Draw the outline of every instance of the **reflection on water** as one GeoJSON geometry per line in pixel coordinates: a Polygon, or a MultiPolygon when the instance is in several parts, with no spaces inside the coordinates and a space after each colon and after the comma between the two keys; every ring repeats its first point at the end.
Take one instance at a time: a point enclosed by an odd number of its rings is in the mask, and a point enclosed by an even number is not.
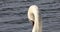
{"type": "Polygon", "coordinates": [[[60,17],[60,1],[58,0],[31,0],[33,1],[29,0],[30,1],[26,0],[0,0],[0,32],[31,32],[32,27],[31,23],[28,22],[27,15],[27,11],[30,5],[35,4],[38,6],[41,11],[42,17],[43,21],[42,19],[43,23],[43,32],[59,32],[60,30],[60,19],[59,21],[60,17]]]}

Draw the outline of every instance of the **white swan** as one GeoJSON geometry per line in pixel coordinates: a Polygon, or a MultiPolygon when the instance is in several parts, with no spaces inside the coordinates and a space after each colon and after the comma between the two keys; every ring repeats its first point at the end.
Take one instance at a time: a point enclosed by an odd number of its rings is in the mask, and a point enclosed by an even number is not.
{"type": "Polygon", "coordinates": [[[37,6],[35,5],[33,5],[29,7],[28,12],[28,16],[29,22],[30,20],[33,24],[33,27],[32,32],[42,32],[42,21],[40,13],[37,6]]]}

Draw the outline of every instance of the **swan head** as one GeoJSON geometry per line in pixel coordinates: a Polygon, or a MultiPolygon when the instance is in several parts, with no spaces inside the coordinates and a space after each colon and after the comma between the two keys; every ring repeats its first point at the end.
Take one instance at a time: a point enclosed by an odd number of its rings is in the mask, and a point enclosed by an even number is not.
{"type": "Polygon", "coordinates": [[[28,18],[29,20],[32,24],[34,26],[35,17],[34,13],[35,14],[38,9],[39,8],[35,5],[31,5],[28,10],[28,18]]]}

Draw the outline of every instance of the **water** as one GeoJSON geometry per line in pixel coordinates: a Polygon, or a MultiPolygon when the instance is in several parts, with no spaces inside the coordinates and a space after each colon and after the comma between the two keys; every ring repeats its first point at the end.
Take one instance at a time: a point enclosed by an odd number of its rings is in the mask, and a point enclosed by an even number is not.
{"type": "Polygon", "coordinates": [[[40,10],[41,8],[41,14],[42,12],[41,16],[42,14],[43,27],[43,32],[59,32],[60,30],[60,1],[58,0],[0,0],[0,32],[31,32],[32,28],[32,27],[31,23],[28,22],[27,15],[27,11],[29,7],[29,6],[34,4],[38,6],[39,8],[40,10]]]}

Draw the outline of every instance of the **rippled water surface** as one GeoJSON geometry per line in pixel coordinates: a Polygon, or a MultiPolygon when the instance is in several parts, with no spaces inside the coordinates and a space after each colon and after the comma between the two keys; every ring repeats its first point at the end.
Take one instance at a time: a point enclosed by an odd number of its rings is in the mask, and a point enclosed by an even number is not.
{"type": "Polygon", "coordinates": [[[27,15],[27,11],[29,7],[29,6],[34,4],[38,6],[41,11],[42,18],[43,26],[43,32],[60,32],[60,21],[59,23],[60,19],[60,0],[0,0],[0,32],[31,32],[32,28],[32,27],[31,23],[28,22],[27,15]]]}

